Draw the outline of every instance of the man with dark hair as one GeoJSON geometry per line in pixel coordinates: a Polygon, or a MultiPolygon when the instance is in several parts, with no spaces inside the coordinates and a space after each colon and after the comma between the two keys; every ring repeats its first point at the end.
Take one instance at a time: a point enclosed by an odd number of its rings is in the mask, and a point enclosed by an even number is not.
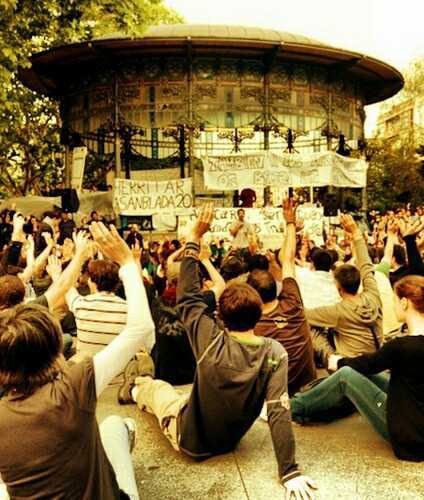
{"type": "Polygon", "coordinates": [[[141,348],[150,351],[154,340],[154,328],[141,276],[130,250],[114,229],[110,232],[102,225],[96,225],[92,230],[93,237],[100,246],[102,253],[121,265],[120,273],[128,300],[128,320],[122,333],[100,353],[74,364],[65,364],[61,354],[62,346],[61,330],[59,324],[46,309],[35,305],[20,305],[0,315],[0,383],[8,392],[0,401],[0,431],[1,437],[0,472],[11,498],[80,499],[118,500],[125,499],[139,500],[130,453],[135,441],[135,421],[110,415],[99,427],[96,417],[97,400],[113,378],[120,372],[141,348]]]}
{"type": "Polygon", "coordinates": [[[198,460],[232,451],[253,424],[266,401],[269,425],[279,468],[279,475],[287,491],[288,498],[293,494],[298,498],[313,498],[313,482],[299,471],[294,455],[294,439],[291,423],[289,400],[287,389],[287,354],[282,346],[273,339],[254,336],[254,328],[261,315],[262,302],[258,293],[247,284],[229,286],[219,298],[219,312],[226,329],[222,330],[206,311],[207,307],[202,297],[198,271],[198,264],[201,238],[209,229],[213,216],[212,205],[202,210],[188,239],[182,264],[178,290],[178,309],[189,338],[197,363],[193,387],[190,395],[179,395],[170,384],[152,378],[152,371],[146,370],[138,374],[126,372],[126,380],[120,391],[120,397],[129,403],[135,401],[140,408],[156,415],[162,430],[174,448],[198,460]]]}
{"type": "Polygon", "coordinates": [[[249,238],[254,234],[254,230],[253,226],[245,221],[246,211],[240,207],[237,211],[237,219],[230,227],[229,231],[233,239],[232,244],[233,248],[241,249],[248,248],[249,244],[249,238]]]}
{"type": "Polygon", "coordinates": [[[326,335],[319,331],[313,331],[313,338],[314,348],[326,365],[330,354],[336,353],[342,356],[352,357],[376,351],[380,346],[382,339],[382,304],[377,284],[374,275],[374,268],[369,256],[367,246],[362,234],[353,218],[349,215],[341,214],[340,220],[347,236],[353,238],[353,242],[358,268],[348,264],[341,265],[336,269],[334,277],[338,291],[342,299],[338,304],[310,309],[306,309],[306,318],[312,326],[335,329],[334,339],[334,349],[326,335]],[[362,281],[362,292],[358,291],[362,281]]]}
{"type": "Polygon", "coordinates": [[[89,296],[81,296],[75,288],[71,288],[66,295],[66,300],[70,311],[74,314],[77,328],[77,352],[92,356],[103,349],[107,345],[120,333],[126,324],[127,316],[127,302],[114,293],[120,281],[119,276],[119,269],[114,262],[103,260],[91,260],[88,265],[88,284],[90,291],[89,296]]]}
{"type": "Polygon", "coordinates": [[[262,316],[255,327],[255,334],[260,336],[274,338],[287,350],[289,364],[288,371],[288,383],[289,395],[293,394],[316,377],[310,329],[305,317],[303,305],[298,286],[294,278],[295,272],[296,239],[295,228],[295,206],[291,208],[284,204],[284,215],[287,226],[286,240],[280,253],[280,257],[282,264],[282,290],[277,298],[277,283],[270,272],[257,270],[250,274],[247,282],[258,292],[263,302],[262,316]]]}

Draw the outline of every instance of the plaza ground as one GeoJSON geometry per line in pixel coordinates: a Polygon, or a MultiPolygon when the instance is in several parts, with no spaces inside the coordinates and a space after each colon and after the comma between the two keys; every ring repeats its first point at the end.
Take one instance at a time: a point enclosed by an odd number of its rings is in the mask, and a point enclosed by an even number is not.
{"type": "MultiPolygon", "coordinates": [[[[98,404],[98,415],[99,421],[111,414],[134,417],[138,427],[138,439],[133,455],[136,476],[141,500],[193,500],[198,499],[247,500],[261,500],[282,499],[284,491],[277,481],[277,467],[267,423],[258,420],[232,453],[197,463],[173,450],[161,433],[155,417],[137,409],[135,405],[119,406],[116,399],[116,388],[106,389],[98,404]]],[[[360,415],[356,414],[350,417],[333,423],[313,426],[294,426],[297,449],[297,459],[303,470],[315,480],[318,486],[317,500],[374,500],[385,499],[424,500],[424,463],[411,463],[396,459],[389,445],[373,431],[360,415]]]]}

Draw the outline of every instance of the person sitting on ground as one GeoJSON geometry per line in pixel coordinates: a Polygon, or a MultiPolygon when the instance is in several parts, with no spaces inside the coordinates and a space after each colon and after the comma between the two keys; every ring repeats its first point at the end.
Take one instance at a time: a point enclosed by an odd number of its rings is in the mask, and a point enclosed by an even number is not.
{"type": "Polygon", "coordinates": [[[91,294],[82,297],[73,286],[66,294],[66,301],[70,311],[74,314],[77,328],[77,354],[92,356],[109,344],[125,327],[127,320],[127,301],[114,294],[120,282],[118,266],[113,262],[106,260],[92,260],[88,263],[88,284],[91,294]]]}
{"type": "Polygon", "coordinates": [[[93,358],[85,358],[81,363],[66,365],[61,355],[62,345],[60,325],[45,308],[34,305],[20,305],[0,315],[0,385],[8,392],[0,401],[0,430],[1,436],[0,473],[11,498],[57,498],[117,500],[127,498],[139,500],[130,453],[135,437],[135,421],[114,416],[108,417],[99,427],[96,418],[96,401],[112,379],[125,368],[128,362],[142,347],[149,352],[154,341],[154,328],[141,276],[130,250],[114,228],[109,232],[103,225],[94,225],[92,233],[103,254],[120,265],[120,273],[128,299],[127,325],[122,333],[93,358]]]}
{"type": "Polygon", "coordinates": [[[121,401],[128,403],[137,402],[140,409],[156,414],[162,430],[174,448],[196,459],[203,459],[232,451],[257,418],[266,400],[268,421],[279,467],[279,475],[290,497],[291,493],[306,498],[313,498],[313,482],[299,471],[294,454],[295,443],[291,424],[287,380],[288,358],[284,349],[276,340],[254,336],[254,328],[261,315],[262,302],[257,292],[247,284],[228,286],[220,297],[219,304],[220,316],[226,328],[224,332],[206,312],[206,305],[203,299],[198,274],[198,262],[201,238],[209,230],[213,217],[213,210],[211,204],[201,211],[186,244],[185,253],[182,263],[178,289],[178,307],[182,321],[186,328],[197,363],[196,373],[191,394],[179,395],[170,384],[153,378],[153,368],[146,365],[137,375],[135,362],[125,372],[126,379],[119,392],[121,401]]]}
{"type": "Polygon", "coordinates": [[[288,387],[289,395],[293,394],[316,377],[313,348],[309,326],[306,320],[299,288],[294,278],[295,270],[296,237],[295,230],[295,206],[285,199],[283,212],[287,227],[286,238],[280,256],[282,264],[282,290],[277,298],[277,284],[270,271],[258,270],[251,272],[247,281],[259,294],[263,302],[262,315],[254,329],[256,335],[272,338],[280,342],[287,352],[289,365],[288,370],[288,387]]]}
{"type": "Polygon", "coordinates": [[[334,355],[330,357],[330,367],[338,370],[318,385],[306,392],[297,394],[291,399],[292,418],[302,424],[339,404],[344,397],[348,397],[358,410],[380,435],[392,445],[395,454],[399,459],[413,461],[424,461],[424,377],[422,368],[424,357],[424,277],[411,275],[399,280],[395,286],[395,307],[398,320],[407,324],[409,335],[389,341],[377,351],[353,358],[334,355]],[[390,370],[390,377],[385,370],[390,370]]]}
{"type": "Polygon", "coordinates": [[[312,265],[312,270],[305,267],[296,267],[296,280],[298,284],[303,302],[305,308],[309,309],[324,306],[336,304],[341,301],[331,269],[332,267],[332,256],[327,250],[316,247],[310,253],[312,265]]]}
{"type": "Polygon", "coordinates": [[[424,264],[418,248],[416,239],[418,234],[424,229],[424,222],[419,219],[415,221],[411,221],[400,219],[398,221],[399,230],[406,247],[406,257],[405,254],[405,249],[399,245],[394,245],[392,262],[393,268],[390,274],[390,281],[393,286],[400,279],[405,276],[413,274],[420,275],[424,275],[424,264]]]}
{"type": "Polygon", "coordinates": [[[336,268],[334,275],[337,287],[343,301],[337,304],[305,310],[307,321],[313,326],[334,329],[336,333],[333,338],[334,348],[325,334],[318,330],[312,331],[314,349],[326,367],[327,366],[328,356],[335,353],[345,356],[355,356],[377,350],[382,343],[382,305],[374,273],[373,266],[370,260],[366,243],[362,234],[352,216],[341,214],[340,221],[347,235],[353,242],[358,267],[347,264],[343,264],[336,268]],[[362,280],[362,292],[358,291],[362,280]]]}

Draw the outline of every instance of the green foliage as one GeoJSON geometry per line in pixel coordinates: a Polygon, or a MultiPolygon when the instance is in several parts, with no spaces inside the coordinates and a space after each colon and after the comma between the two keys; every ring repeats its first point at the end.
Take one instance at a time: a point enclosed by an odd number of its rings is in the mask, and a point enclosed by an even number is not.
{"type": "Polygon", "coordinates": [[[37,191],[37,184],[42,176],[46,181],[57,166],[54,154],[59,151],[58,118],[57,103],[36,95],[22,86],[16,78],[18,67],[26,67],[30,64],[29,57],[33,53],[59,45],[86,40],[110,32],[122,31],[131,36],[138,36],[150,25],[181,22],[182,18],[176,12],[164,5],[162,0],[0,0],[0,183],[10,194],[25,193],[30,189],[37,191]]]}
{"type": "Polygon", "coordinates": [[[366,153],[369,161],[368,180],[367,190],[369,208],[385,211],[404,205],[409,202],[414,205],[422,205],[424,198],[424,174],[422,164],[422,160],[418,154],[414,137],[412,133],[394,141],[375,139],[369,142],[366,153]]]}

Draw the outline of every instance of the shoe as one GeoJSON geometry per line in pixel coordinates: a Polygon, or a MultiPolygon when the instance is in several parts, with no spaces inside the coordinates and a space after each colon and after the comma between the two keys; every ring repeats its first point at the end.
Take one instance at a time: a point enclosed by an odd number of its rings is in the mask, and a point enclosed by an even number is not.
{"type": "Polygon", "coordinates": [[[144,352],[140,352],[135,355],[135,358],[130,361],[124,371],[124,381],[118,391],[118,402],[121,404],[133,404],[135,403],[132,397],[131,391],[135,384],[136,378],[142,376],[149,376],[154,377],[154,364],[150,355],[144,352]]]}
{"type": "Polygon", "coordinates": [[[128,417],[123,419],[128,432],[129,441],[130,447],[130,452],[131,454],[135,446],[137,438],[137,430],[136,423],[134,419],[128,417]]]}

